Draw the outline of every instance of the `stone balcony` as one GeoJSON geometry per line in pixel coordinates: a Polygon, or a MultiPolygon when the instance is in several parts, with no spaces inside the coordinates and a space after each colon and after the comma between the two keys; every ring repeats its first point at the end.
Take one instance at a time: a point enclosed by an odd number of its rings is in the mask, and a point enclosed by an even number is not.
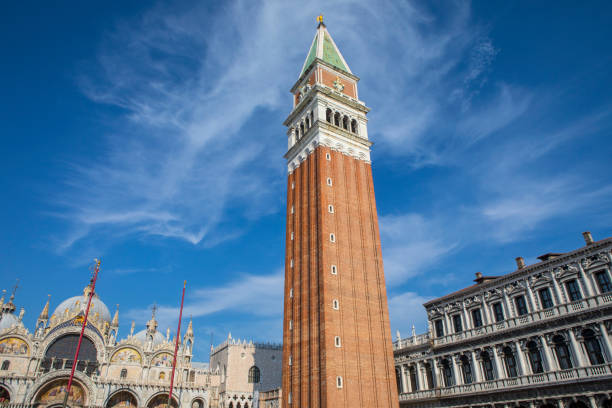
{"type": "MultiPolygon", "coordinates": [[[[433,339],[433,346],[438,346],[475,338],[495,333],[552,319],[562,316],[576,314],[588,309],[598,308],[604,305],[612,305],[612,293],[605,293],[586,298],[570,303],[560,304],[548,309],[540,310],[535,311],[522,316],[511,317],[500,322],[493,323],[476,328],[470,328],[458,333],[453,333],[433,339]]],[[[393,343],[393,350],[399,350],[405,348],[424,344],[430,341],[428,334],[423,334],[417,336],[397,341],[393,343]]]]}
{"type": "Polygon", "coordinates": [[[502,390],[506,391],[526,387],[540,387],[549,384],[559,384],[565,382],[572,382],[583,381],[591,379],[604,379],[612,377],[612,362],[600,365],[574,368],[565,370],[540,373],[476,383],[459,385],[400,394],[399,398],[401,402],[442,398],[448,396],[452,396],[487,393],[502,390]]]}
{"type": "Polygon", "coordinates": [[[430,339],[428,334],[421,334],[415,336],[403,339],[393,342],[393,350],[399,350],[407,347],[416,346],[424,344],[429,344],[430,339]]]}

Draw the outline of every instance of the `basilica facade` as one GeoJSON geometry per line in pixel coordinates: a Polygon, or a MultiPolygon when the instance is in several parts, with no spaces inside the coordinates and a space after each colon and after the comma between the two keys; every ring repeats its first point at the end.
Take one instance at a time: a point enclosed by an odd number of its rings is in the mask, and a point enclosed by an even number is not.
{"type": "Polygon", "coordinates": [[[540,262],[527,266],[522,258],[517,258],[517,270],[502,276],[488,277],[478,273],[474,285],[428,302],[424,305],[428,315],[429,329],[426,333],[398,339],[393,343],[398,391],[401,407],[553,407],[585,408],[612,407],[612,286],[611,279],[612,257],[612,238],[594,242],[589,232],[583,234],[586,245],[571,252],[546,254],[539,257],[540,262]]]}
{"type": "MultiPolygon", "coordinates": [[[[112,318],[107,305],[94,293],[68,401],[69,407],[140,407],[155,408],[167,406],[175,343],[175,338],[171,338],[169,329],[164,333],[159,331],[154,312],[144,329],[136,332],[134,321],[128,336],[120,340],[117,335],[119,326],[118,310],[112,318]]],[[[49,299],[44,306],[33,331],[28,330],[22,322],[24,309],[18,313],[13,294],[6,303],[4,295],[0,301],[0,404],[15,407],[46,407],[61,406],[67,385],[90,291],[88,285],[80,295],[63,300],[51,314],[49,299]]],[[[172,401],[173,407],[210,408],[250,408],[257,403],[258,391],[264,387],[274,388],[280,386],[280,345],[260,344],[229,338],[216,348],[211,348],[211,361],[215,362],[211,369],[207,363],[193,361],[194,332],[191,320],[179,343],[172,401]]]]}

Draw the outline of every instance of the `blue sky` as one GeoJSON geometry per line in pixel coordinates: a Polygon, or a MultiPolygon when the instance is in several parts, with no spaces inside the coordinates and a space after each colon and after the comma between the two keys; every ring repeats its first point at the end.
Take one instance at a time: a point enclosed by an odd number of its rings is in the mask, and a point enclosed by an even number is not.
{"type": "Polygon", "coordinates": [[[88,265],[95,256],[103,258],[98,293],[112,311],[120,303],[120,337],[128,334],[131,319],[142,329],[156,301],[162,331],[175,324],[182,280],[188,280],[185,315],[194,317],[197,357],[205,362],[212,332],[217,344],[231,331],[233,336],[261,341],[280,341],[282,320],[286,138],[282,122],[291,109],[290,87],[294,84],[315,32],[315,16],[322,12],[329,30],[354,73],[361,77],[360,96],[371,108],[369,134],[374,144],[372,158],[389,295],[392,331],[426,330],[422,302],[471,284],[475,271],[494,276],[515,270],[514,257],[523,255],[532,264],[541,253],[569,251],[582,245],[581,231],[591,230],[596,240],[612,235],[612,150],[611,7],[604,1],[577,8],[574,2],[305,2],[274,1],[150,3],[124,1],[113,4],[68,2],[58,5],[14,3],[6,6],[1,18],[0,111],[1,148],[0,175],[0,287],[8,289],[20,278],[16,303],[26,308],[26,325],[32,326],[50,292],[53,306],[82,290],[89,278],[88,265]]]}

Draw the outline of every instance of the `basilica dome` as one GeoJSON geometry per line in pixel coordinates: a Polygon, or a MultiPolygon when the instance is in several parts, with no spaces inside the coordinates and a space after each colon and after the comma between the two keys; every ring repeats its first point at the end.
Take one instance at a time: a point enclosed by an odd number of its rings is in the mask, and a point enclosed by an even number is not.
{"type": "Polygon", "coordinates": [[[0,318],[0,330],[10,328],[15,326],[19,323],[19,319],[12,313],[4,313],[0,318]]]}
{"type": "MultiPolygon", "coordinates": [[[[140,331],[134,335],[134,339],[138,340],[139,341],[143,344],[147,343],[147,338],[148,334],[146,329],[141,331],[140,331]]],[[[165,336],[163,336],[160,332],[156,331],[155,330],[153,337],[153,345],[158,345],[164,343],[166,340],[165,336]]]]}
{"type": "MultiPolygon", "coordinates": [[[[60,303],[53,312],[53,315],[61,318],[67,309],[70,314],[76,314],[75,312],[80,311],[85,312],[88,300],[90,287],[86,286],[82,295],[69,298],[60,303]]],[[[94,292],[89,313],[90,318],[96,315],[97,313],[100,320],[110,323],[111,321],[111,315],[109,309],[94,292]]]]}

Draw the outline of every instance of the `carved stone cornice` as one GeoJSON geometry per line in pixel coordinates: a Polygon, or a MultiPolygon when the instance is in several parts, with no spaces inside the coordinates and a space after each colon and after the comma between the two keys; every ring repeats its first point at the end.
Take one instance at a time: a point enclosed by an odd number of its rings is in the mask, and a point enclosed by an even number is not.
{"type": "MultiPolygon", "coordinates": [[[[490,281],[475,285],[468,290],[461,291],[432,300],[424,304],[426,309],[471,296],[478,293],[485,292],[485,300],[488,300],[486,292],[502,287],[513,281],[523,278],[527,278],[531,275],[538,272],[544,274],[557,268],[564,269],[571,264],[577,267],[577,262],[580,262],[582,258],[592,257],[597,254],[598,259],[602,260],[601,254],[608,257],[612,248],[612,238],[608,238],[589,245],[560,255],[554,258],[524,267],[490,281]]],[[[609,257],[604,263],[611,264],[609,257]]]]}

